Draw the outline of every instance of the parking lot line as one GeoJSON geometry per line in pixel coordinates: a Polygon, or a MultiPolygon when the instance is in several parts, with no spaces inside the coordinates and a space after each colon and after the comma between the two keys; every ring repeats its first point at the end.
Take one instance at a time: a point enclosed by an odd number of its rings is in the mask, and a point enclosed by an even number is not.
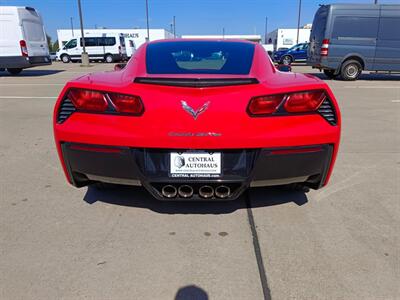
{"type": "Polygon", "coordinates": [[[33,99],[31,98],[38,99],[57,99],[57,97],[53,96],[0,96],[0,99],[33,99]]]}
{"type": "Polygon", "coordinates": [[[1,83],[0,86],[36,86],[34,85],[43,86],[63,86],[66,84],[64,83],[1,83]]]}

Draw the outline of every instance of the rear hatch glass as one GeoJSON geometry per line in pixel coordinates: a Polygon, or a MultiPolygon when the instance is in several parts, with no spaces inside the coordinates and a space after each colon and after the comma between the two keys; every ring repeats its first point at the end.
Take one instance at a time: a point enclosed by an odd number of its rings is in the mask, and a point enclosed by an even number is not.
{"type": "Polygon", "coordinates": [[[148,74],[216,74],[247,75],[250,71],[253,59],[254,49],[254,45],[250,43],[238,42],[204,41],[174,41],[172,42],[161,42],[147,45],[146,54],[146,66],[148,74]]]}

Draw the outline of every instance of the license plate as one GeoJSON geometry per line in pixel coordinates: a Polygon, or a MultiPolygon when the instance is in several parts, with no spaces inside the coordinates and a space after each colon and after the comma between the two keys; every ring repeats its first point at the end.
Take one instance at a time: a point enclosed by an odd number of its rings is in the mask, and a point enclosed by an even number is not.
{"type": "Polygon", "coordinates": [[[195,152],[186,152],[180,153],[176,152],[172,152],[170,155],[170,177],[187,177],[191,178],[196,177],[219,177],[221,174],[221,153],[195,152]]]}

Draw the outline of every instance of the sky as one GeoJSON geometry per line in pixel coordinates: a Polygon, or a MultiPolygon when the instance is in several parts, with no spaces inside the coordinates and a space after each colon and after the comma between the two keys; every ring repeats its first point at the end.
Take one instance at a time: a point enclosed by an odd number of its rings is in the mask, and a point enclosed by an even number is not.
{"type": "MultiPolygon", "coordinates": [[[[265,36],[265,21],[268,17],[267,28],[268,32],[278,28],[297,28],[297,21],[299,0],[148,0],[149,6],[149,16],[150,28],[163,28],[169,30],[173,17],[176,16],[176,29],[177,35],[192,34],[222,34],[223,28],[225,29],[225,34],[258,34],[265,36]]],[[[81,0],[84,19],[84,25],[86,29],[95,27],[118,28],[146,28],[145,0],[81,0]]],[[[31,6],[38,10],[42,15],[47,33],[52,37],[54,42],[57,38],[56,29],[71,29],[70,20],[72,16],[74,29],[79,27],[79,20],[77,0],[0,0],[0,5],[31,6]]],[[[312,23],[314,14],[320,4],[341,3],[373,3],[374,0],[302,0],[301,24],[312,23]]],[[[393,3],[400,4],[400,0],[377,0],[381,3],[393,3]]]]}

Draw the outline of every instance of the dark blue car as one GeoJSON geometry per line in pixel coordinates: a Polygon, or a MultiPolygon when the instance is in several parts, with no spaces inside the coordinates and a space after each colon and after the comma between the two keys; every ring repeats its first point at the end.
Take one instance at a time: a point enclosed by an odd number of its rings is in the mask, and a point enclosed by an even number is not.
{"type": "Polygon", "coordinates": [[[293,62],[302,61],[306,61],[307,57],[308,43],[300,43],[290,48],[290,49],[278,51],[274,52],[273,57],[274,61],[285,65],[289,65],[293,62]]]}

